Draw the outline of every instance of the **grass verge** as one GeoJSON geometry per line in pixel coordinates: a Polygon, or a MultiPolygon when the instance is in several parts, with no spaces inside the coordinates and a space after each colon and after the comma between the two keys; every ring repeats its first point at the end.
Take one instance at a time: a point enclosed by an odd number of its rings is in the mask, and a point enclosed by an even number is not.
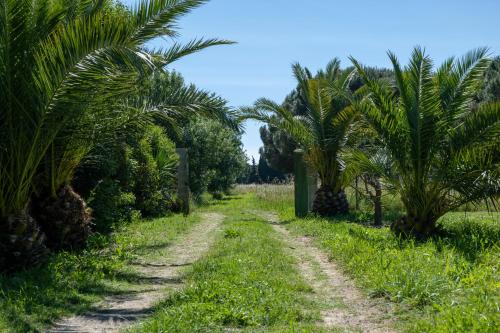
{"type": "Polygon", "coordinates": [[[287,228],[293,233],[312,237],[320,247],[326,251],[366,292],[374,297],[383,297],[398,305],[398,319],[403,332],[497,332],[500,325],[500,276],[498,271],[500,259],[500,214],[483,212],[465,213],[449,213],[439,221],[447,234],[422,242],[399,239],[392,235],[388,228],[379,229],[351,222],[356,220],[355,216],[330,220],[312,217],[301,219],[294,218],[291,192],[278,189],[250,193],[258,206],[265,209],[278,211],[287,228]]]}
{"type": "Polygon", "coordinates": [[[125,226],[108,236],[95,235],[89,239],[89,246],[85,250],[78,253],[61,253],[54,255],[43,266],[6,276],[0,276],[0,331],[16,333],[37,332],[46,328],[57,318],[87,311],[93,303],[109,295],[125,293],[137,288],[139,277],[128,264],[138,260],[154,260],[164,255],[172,241],[185,232],[199,219],[195,214],[186,219],[181,216],[175,215],[170,217],[147,220],[140,220],[125,226]]]}

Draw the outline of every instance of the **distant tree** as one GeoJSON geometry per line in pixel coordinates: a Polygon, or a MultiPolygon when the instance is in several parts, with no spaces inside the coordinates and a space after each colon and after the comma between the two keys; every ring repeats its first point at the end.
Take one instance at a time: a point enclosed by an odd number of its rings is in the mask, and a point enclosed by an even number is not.
{"type": "Polygon", "coordinates": [[[270,183],[274,181],[282,181],[286,179],[285,174],[281,172],[270,167],[265,158],[261,155],[259,159],[258,168],[258,172],[261,179],[264,183],[270,183]]]}
{"type": "Polygon", "coordinates": [[[251,172],[251,165],[247,163],[245,163],[245,165],[238,177],[236,182],[239,184],[248,184],[251,172]]]}
{"type": "Polygon", "coordinates": [[[260,155],[265,159],[269,166],[283,173],[293,173],[293,151],[298,147],[294,140],[283,131],[273,126],[266,125],[260,128],[260,135],[263,145],[259,150],[260,155]]]}
{"type": "Polygon", "coordinates": [[[489,102],[500,101],[500,57],[495,57],[492,61],[485,73],[483,86],[477,98],[479,103],[485,103],[489,102]]]}
{"type": "Polygon", "coordinates": [[[246,157],[243,150],[240,136],[238,133],[217,121],[202,119],[193,119],[184,130],[183,145],[189,149],[189,183],[191,191],[195,197],[199,197],[203,192],[207,191],[213,194],[220,194],[228,191],[245,169],[246,161],[246,157]]]}
{"type": "Polygon", "coordinates": [[[254,157],[252,157],[252,163],[250,167],[250,174],[249,176],[248,183],[260,183],[261,181],[261,179],[259,174],[259,170],[254,157]]]}
{"type": "MultiPolygon", "coordinates": [[[[283,173],[293,173],[293,152],[298,146],[291,136],[288,135],[285,131],[281,130],[274,126],[270,125],[265,125],[260,128],[260,135],[263,145],[259,151],[261,155],[270,167],[283,173]]],[[[306,113],[306,105],[301,96],[300,91],[297,87],[287,96],[281,106],[295,115],[302,115],[306,113]]]]}

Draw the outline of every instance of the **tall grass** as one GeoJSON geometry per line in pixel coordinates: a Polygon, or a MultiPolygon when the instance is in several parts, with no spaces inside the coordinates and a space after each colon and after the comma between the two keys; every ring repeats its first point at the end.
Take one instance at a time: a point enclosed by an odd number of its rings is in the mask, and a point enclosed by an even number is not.
{"type": "MultiPolygon", "coordinates": [[[[286,184],[240,184],[235,187],[234,192],[239,194],[252,193],[255,197],[259,198],[266,207],[280,210],[293,207],[294,203],[294,183],[288,183],[286,184]]],[[[373,204],[364,194],[360,184],[359,193],[359,210],[355,212],[355,202],[356,192],[353,186],[347,187],[345,191],[351,206],[351,211],[364,221],[369,221],[373,212],[373,204]]],[[[404,208],[400,200],[399,196],[391,193],[384,192],[382,196],[382,204],[385,224],[390,223],[404,214],[404,208]]],[[[482,216],[491,212],[496,212],[500,204],[498,201],[495,206],[485,202],[477,204],[469,204],[461,206],[454,212],[448,214],[448,216],[461,212],[465,217],[468,213],[475,212],[481,212],[482,216]]],[[[441,220],[447,220],[446,216],[441,220]]],[[[493,213],[493,216],[498,216],[493,213]]]]}
{"type": "Polygon", "coordinates": [[[293,206],[294,184],[240,184],[235,187],[234,192],[238,194],[242,194],[251,193],[264,202],[272,203],[272,208],[281,210],[293,206]]]}

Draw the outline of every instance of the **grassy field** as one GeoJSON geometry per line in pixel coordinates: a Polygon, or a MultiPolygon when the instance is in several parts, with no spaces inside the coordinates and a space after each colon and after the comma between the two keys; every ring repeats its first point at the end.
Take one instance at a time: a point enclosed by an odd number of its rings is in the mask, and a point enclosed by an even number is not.
{"type": "Polygon", "coordinates": [[[140,220],[128,225],[108,236],[95,235],[90,239],[88,249],[79,253],[61,253],[52,257],[46,264],[38,268],[8,276],[0,276],[0,332],[37,332],[48,326],[55,318],[84,312],[90,308],[93,303],[109,295],[127,293],[131,290],[131,283],[140,278],[129,265],[139,258],[155,258],[163,255],[171,242],[184,233],[198,220],[198,215],[193,215],[186,219],[181,216],[174,216],[150,220],[140,220]]]}
{"type": "Polygon", "coordinates": [[[393,236],[387,228],[373,228],[368,226],[369,214],[363,212],[333,220],[311,217],[297,220],[293,214],[292,188],[287,186],[240,187],[239,192],[250,192],[259,208],[278,211],[287,228],[294,233],[308,235],[335,260],[340,263],[344,271],[355,279],[366,292],[374,297],[383,297],[397,304],[401,329],[410,332],[498,332],[500,325],[500,276],[498,272],[500,257],[500,214],[484,212],[459,212],[447,214],[439,221],[446,232],[441,236],[422,242],[399,239],[393,236]]]}

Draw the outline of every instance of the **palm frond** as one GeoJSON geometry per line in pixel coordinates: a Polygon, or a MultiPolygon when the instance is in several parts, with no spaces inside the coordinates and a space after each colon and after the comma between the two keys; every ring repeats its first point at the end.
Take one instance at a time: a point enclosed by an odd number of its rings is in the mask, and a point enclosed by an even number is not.
{"type": "Polygon", "coordinates": [[[160,49],[148,51],[153,55],[154,60],[158,67],[163,67],[168,65],[183,57],[203,50],[210,47],[214,46],[225,45],[230,45],[235,43],[229,40],[213,39],[197,39],[191,41],[186,44],[182,44],[176,43],[166,49],[160,49]]]}
{"type": "Polygon", "coordinates": [[[465,116],[460,124],[454,129],[450,135],[448,143],[451,150],[457,152],[465,148],[474,147],[478,145],[485,147],[492,147],[500,144],[500,102],[494,102],[482,105],[474,112],[472,112],[465,116]]]}
{"type": "Polygon", "coordinates": [[[488,48],[480,48],[471,51],[458,60],[451,58],[444,62],[442,66],[438,69],[436,76],[437,84],[440,90],[440,97],[442,108],[446,114],[446,121],[451,124],[458,119],[471,108],[468,107],[472,101],[479,86],[482,82],[484,72],[492,61],[487,58],[488,48]]]}
{"type": "Polygon", "coordinates": [[[132,10],[132,15],[135,19],[135,25],[137,29],[131,37],[135,44],[141,45],[154,38],[161,36],[167,36],[174,37],[177,35],[176,26],[178,19],[206,2],[206,0],[143,0],[132,10]]]}

